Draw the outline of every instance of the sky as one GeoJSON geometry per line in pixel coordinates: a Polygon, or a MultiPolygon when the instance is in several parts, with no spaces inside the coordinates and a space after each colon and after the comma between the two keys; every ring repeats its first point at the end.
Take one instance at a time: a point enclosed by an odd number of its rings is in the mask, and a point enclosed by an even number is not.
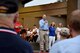
{"type": "Polygon", "coordinates": [[[39,5],[47,4],[57,2],[57,0],[34,0],[30,2],[25,4],[24,7],[34,6],[39,5]]]}

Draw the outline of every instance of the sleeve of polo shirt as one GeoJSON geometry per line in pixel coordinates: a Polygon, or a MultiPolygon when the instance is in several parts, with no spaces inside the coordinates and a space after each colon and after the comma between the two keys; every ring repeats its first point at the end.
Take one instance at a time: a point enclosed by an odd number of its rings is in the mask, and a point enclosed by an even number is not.
{"type": "Polygon", "coordinates": [[[44,24],[40,19],[39,24],[41,28],[44,27],[44,24]]]}
{"type": "Polygon", "coordinates": [[[50,50],[50,52],[48,53],[60,53],[60,50],[58,49],[60,49],[58,44],[54,44],[50,50]]]}

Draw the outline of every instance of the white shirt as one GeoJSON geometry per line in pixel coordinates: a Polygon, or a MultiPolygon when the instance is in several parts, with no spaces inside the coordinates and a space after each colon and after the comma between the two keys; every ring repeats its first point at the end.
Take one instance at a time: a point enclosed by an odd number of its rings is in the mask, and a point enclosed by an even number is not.
{"type": "Polygon", "coordinates": [[[61,28],[57,27],[55,32],[56,32],[57,35],[60,35],[61,28]]]}
{"type": "Polygon", "coordinates": [[[35,35],[39,35],[39,29],[37,28],[35,28],[31,31],[34,32],[36,31],[38,33],[35,35]]]}
{"type": "Polygon", "coordinates": [[[29,36],[33,33],[31,31],[27,31],[27,36],[29,36]]]}

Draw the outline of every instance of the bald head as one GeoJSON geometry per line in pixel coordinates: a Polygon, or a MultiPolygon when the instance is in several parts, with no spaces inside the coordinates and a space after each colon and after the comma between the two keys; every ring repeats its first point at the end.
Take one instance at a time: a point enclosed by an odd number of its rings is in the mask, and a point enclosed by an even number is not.
{"type": "Polygon", "coordinates": [[[69,27],[78,32],[80,32],[80,10],[76,10],[71,13],[71,17],[69,19],[69,24],[68,22],[69,26],[69,27]]]}
{"type": "Polygon", "coordinates": [[[44,13],[42,18],[45,20],[46,18],[46,13],[45,15],[44,13]]]}
{"type": "Polygon", "coordinates": [[[72,19],[72,17],[79,18],[80,18],[80,10],[76,10],[72,12],[71,17],[72,19]]]}
{"type": "Polygon", "coordinates": [[[80,10],[76,10],[72,12],[72,15],[79,15],[80,14],[80,10]]]}

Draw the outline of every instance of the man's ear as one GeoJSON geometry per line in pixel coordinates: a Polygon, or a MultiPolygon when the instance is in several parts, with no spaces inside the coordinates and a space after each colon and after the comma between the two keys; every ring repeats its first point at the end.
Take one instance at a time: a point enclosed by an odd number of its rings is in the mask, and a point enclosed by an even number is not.
{"type": "Polygon", "coordinates": [[[72,33],[72,27],[71,29],[70,25],[67,25],[68,29],[69,27],[70,33],[71,38],[73,36],[71,35],[72,33]]]}
{"type": "Polygon", "coordinates": [[[14,18],[13,22],[15,23],[17,20],[17,18],[14,18]]]}
{"type": "Polygon", "coordinates": [[[19,16],[18,12],[16,15],[15,13],[14,20],[14,24],[16,22],[19,16]]]}
{"type": "Polygon", "coordinates": [[[72,34],[73,29],[69,27],[70,32],[70,36],[73,37],[72,34]]]}

